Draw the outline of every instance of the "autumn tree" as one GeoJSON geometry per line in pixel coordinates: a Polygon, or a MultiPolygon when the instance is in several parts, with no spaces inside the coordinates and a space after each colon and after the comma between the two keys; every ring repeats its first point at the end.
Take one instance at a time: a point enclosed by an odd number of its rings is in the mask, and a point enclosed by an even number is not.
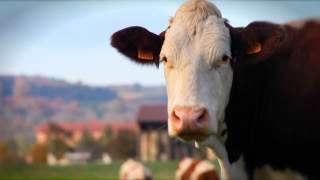
{"type": "Polygon", "coordinates": [[[111,139],[108,144],[107,149],[111,156],[112,157],[116,159],[125,159],[136,156],[136,152],[137,136],[135,132],[128,130],[120,130],[117,136],[111,139]]]}
{"type": "Polygon", "coordinates": [[[101,139],[99,140],[99,144],[100,142],[102,149],[103,147],[103,152],[107,151],[107,147],[109,143],[109,142],[112,138],[113,136],[113,132],[111,128],[110,127],[106,127],[103,131],[103,133],[101,139]]]}
{"type": "Polygon", "coordinates": [[[55,157],[59,159],[63,157],[66,152],[72,148],[66,143],[67,141],[71,136],[72,135],[71,132],[65,130],[58,125],[53,123],[49,123],[48,126],[48,152],[52,153],[55,157]]]}
{"type": "Polygon", "coordinates": [[[0,142],[0,164],[5,162],[7,158],[9,150],[8,149],[6,145],[4,144],[6,143],[0,142]]]}
{"type": "Polygon", "coordinates": [[[32,158],[32,162],[35,163],[46,163],[47,161],[48,146],[44,144],[35,144],[32,148],[30,154],[32,158]]]}
{"type": "Polygon", "coordinates": [[[85,129],[80,140],[79,141],[77,147],[77,149],[81,151],[85,151],[89,152],[93,149],[92,148],[96,146],[97,142],[96,143],[90,132],[88,129],[85,129]]]}
{"type": "Polygon", "coordinates": [[[8,144],[2,141],[0,141],[0,164],[9,163],[15,163],[19,161],[19,157],[17,156],[16,152],[12,150],[9,148],[8,144]]]}

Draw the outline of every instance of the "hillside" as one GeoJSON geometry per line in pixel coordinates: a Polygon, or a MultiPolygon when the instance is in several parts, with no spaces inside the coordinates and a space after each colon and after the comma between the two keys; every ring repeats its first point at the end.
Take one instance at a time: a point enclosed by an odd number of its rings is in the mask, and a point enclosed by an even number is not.
{"type": "Polygon", "coordinates": [[[162,103],[166,102],[165,88],[163,86],[155,87],[146,87],[138,84],[118,86],[113,86],[99,87],[89,86],[79,83],[70,83],[63,80],[55,79],[44,77],[12,76],[0,76],[0,138],[12,138],[12,135],[19,136],[25,136],[27,133],[30,138],[33,134],[33,126],[39,122],[50,121],[58,122],[63,121],[88,121],[92,120],[105,121],[129,121],[135,119],[135,114],[141,104],[150,103],[162,103]]]}
{"type": "Polygon", "coordinates": [[[106,101],[111,100],[117,98],[117,93],[108,88],[98,87],[93,87],[87,86],[80,84],[71,84],[61,80],[45,78],[43,77],[36,77],[16,76],[18,77],[10,76],[0,76],[0,88],[2,85],[2,96],[7,97],[15,97],[19,96],[32,97],[42,97],[47,99],[51,99],[61,98],[67,101],[91,102],[94,101],[106,101]]]}

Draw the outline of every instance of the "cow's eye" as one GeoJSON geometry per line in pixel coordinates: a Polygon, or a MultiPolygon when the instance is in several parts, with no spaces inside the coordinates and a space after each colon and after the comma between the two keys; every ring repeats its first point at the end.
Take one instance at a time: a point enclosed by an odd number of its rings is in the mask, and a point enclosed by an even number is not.
{"type": "Polygon", "coordinates": [[[224,55],[222,59],[222,63],[228,63],[230,59],[231,58],[227,55],[224,55]]]}
{"type": "Polygon", "coordinates": [[[167,57],[163,56],[160,61],[161,62],[163,62],[165,67],[171,69],[175,68],[174,67],[173,63],[169,60],[168,61],[167,57]]]}
{"type": "Polygon", "coordinates": [[[167,63],[167,58],[164,56],[165,57],[161,58],[160,62],[167,63]]]}
{"type": "Polygon", "coordinates": [[[231,59],[230,56],[226,55],[224,55],[221,59],[216,61],[213,63],[212,68],[215,68],[213,69],[221,67],[223,64],[227,64],[230,60],[231,59]]]}

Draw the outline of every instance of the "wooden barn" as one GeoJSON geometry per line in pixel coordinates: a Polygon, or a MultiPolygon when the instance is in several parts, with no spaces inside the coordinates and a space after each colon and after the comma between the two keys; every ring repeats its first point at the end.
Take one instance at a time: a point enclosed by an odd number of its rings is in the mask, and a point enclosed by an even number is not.
{"type": "Polygon", "coordinates": [[[139,158],[143,161],[150,161],[167,160],[180,159],[185,156],[193,156],[200,153],[195,150],[192,144],[184,143],[176,139],[169,138],[167,130],[167,108],[166,104],[148,104],[146,105],[142,105],[139,110],[136,117],[140,128],[140,136],[138,141],[137,150],[139,158]]]}

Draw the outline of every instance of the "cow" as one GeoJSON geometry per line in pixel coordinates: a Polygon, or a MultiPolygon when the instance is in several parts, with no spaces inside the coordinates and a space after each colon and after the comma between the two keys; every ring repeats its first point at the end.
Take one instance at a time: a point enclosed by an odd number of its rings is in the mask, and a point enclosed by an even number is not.
{"type": "Polygon", "coordinates": [[[122,180],[151,180],[153,179],[151,171],[141,163],[135,160],[130,158],[131,159],[128,159],[121,165],[119,175],[119,179],[122,180]]]}
{"type": "Polygon", "coordinates": [[[179,161],[176,171],[175,176],[175,180],[218,180],[219,178],[218,173],[217,175],[216,167],[210,162],[206,160],[201,160],[194,158],[186,157],[179,161]]]}
{"type": "Polygon", "coordinates": [[[320,172],[317,167],[320,160],[320,57],[320,21],[316,19],[310,19],[289,23],[279,24],[263,21],[256,21],[249,24],[245,27],[233,27],[227,20],[223,18],[218,8],[213,4],[205,0],[189,0],[178,9],[174,17],[169,20],[169,25],[166,30],[158,35],[138,26],[123,29],[113,34],[111,38],[111,45],[138,64],[158,66],[163,63],[168,99],[168,135],[187,141],[195,142],[196,146],[208,146],[214,150],[222,167],[222,174],[224,179],[258,179],[260,174],[266,177],[281,177],[276,175],[298,179],[320,179],[320,172]]]}

